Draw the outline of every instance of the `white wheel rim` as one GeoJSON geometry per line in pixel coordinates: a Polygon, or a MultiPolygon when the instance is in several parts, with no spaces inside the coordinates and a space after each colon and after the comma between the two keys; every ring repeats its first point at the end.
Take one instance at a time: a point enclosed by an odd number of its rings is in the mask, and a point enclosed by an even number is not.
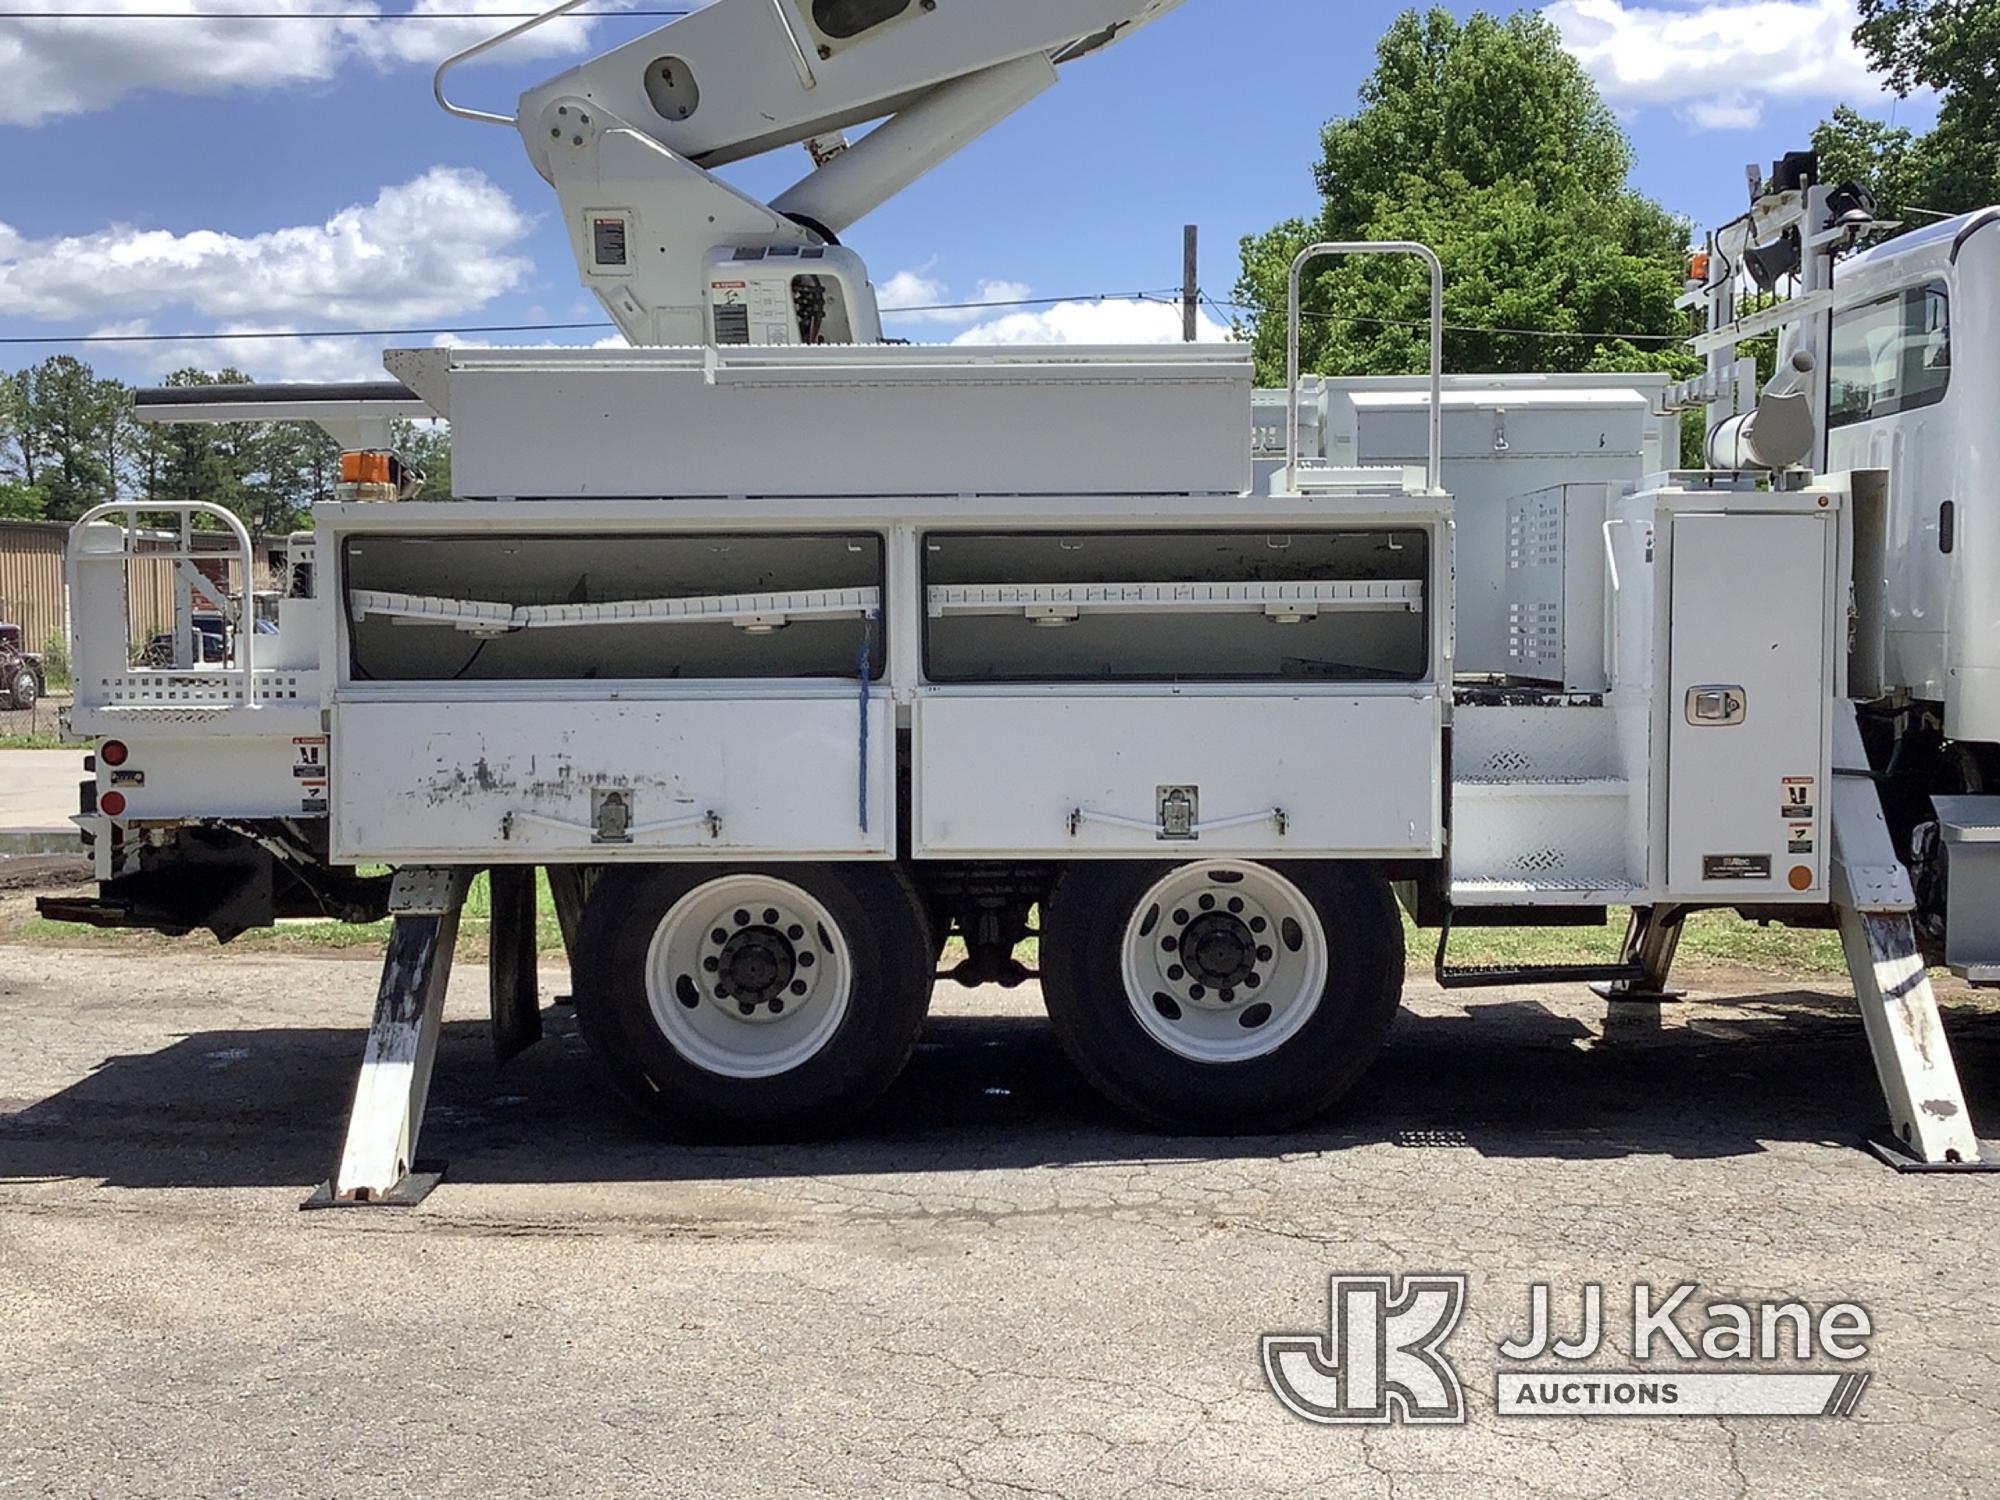
{"type": "Polygon", "coordinates": [[[1271,1054],[1296,1035],[1318,1010],[1330,968],[1325,928],[1308,900],[1293,883],[1265,865],[1220,861],[1179,867],[1157,883],[1136,904],[1122,939],[1122,967],[1127,1000],[1138,1022],[1153,1039],[1177,1055],[1203,1064],[1235,1064],[1271,1054]]]}
{"type": "Polygon", "coordinates": [[[845,935],[826,908],[805,890],[777,878],[740,874],[711,881],[686,894],[662,919],[647,953],[646,985],[650,1011],[660,1032],[684,1059],[711,1073],[737,1079],[769,1078],[795,1070],[817,1055],[838,1031],[850,1004],[852,961],[845,935]]]}

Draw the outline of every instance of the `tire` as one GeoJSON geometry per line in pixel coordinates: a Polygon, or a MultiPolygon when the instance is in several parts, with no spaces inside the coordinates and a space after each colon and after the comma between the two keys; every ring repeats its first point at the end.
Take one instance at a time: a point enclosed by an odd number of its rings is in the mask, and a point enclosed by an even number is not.
{"type": "Polygon", "coordinates": [[[887,866],[810,864],[793,866],[671,866],[609,869],[596,883],[585,910],[574,963],[578,1024],[595,1058],[622,1098],[647,1120],[676,1134],[739,1140],[799,1139],[830,1135],[864,1112],[895,1081],[915,1047],[932,991],[931,938],[921,905],[901,873],[887,866]]]}
{"type": "Polygon", "coordinates": [[[1377,1056],[1400,1002],[1404,960],[1402,929],[1387,881],[1371,868],[1337,862],[1254,863],[1219,859],[1188,865],[1110,863],[1073,866],[1060,880],[1044,918],[1043,983],[1047,1008],[1066,1052],[1088,1081],[1118,1108],[1157,1128],[1213,1135],[1275,1133],[1323,1114],[1352,1087],[1377,1056]],[[1200,963],[1179,964],[1200,943],[1200,963]]]}
{"type": "Polygon", "coordinates": [[[8,694],[11,707],[16,710],[31,710],[39,699],[39,683],[33,668],[25,665],[18,668],[8,686],[8,694]]]}

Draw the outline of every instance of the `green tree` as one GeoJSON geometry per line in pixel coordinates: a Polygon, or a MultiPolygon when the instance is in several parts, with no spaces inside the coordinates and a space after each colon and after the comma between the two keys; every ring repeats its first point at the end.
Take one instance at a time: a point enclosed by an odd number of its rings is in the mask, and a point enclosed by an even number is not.
{"type": "MultiPolygon", "coordinates": [[[[137,468],[140,474],[140,492],[148,502],[168,505],[206,500],[247,516],[250,512],[243,488],[250,471],[246,454],[261,424],[226,424],[172,423],[146,425],[138,442],[137,468]]],[[[189,367],[169,374],[162,384],[175,387],[243,383],[246,378],[236,371],[212,373],[189,367]]]]}
{"type": "MultiPolygon", "coordinates": [[[[1459,19],[1437,8],[1398,16],[1379,43],[1377,68],[1361,88],[1359,111],[1326,126],[1316,175],[1320,212],[1246,239],[1237,294],[1264,383],[1284,381],[1287,271],[1297,251],[1315,240],[1417,240],[1437,250],[1446,268],[1447,366],[1457,370],[1688,369],[1685,319],[1672,307],[1684,284],[1689,227],[1628,186],[1633,153],[1615,118],[1549,22],[1534,13],[1459,19]]],[[[1428,339],[1429,281],[1414,261],[1371,259],[1324,265],[1307,274],[1302,344],[1305,369],[1348,374],[1408,373],[1425,367],[1428,339]]]]}
{"type": "Polygon", "coordinates": [[[22,482],[41,491],[45,516],[57,520],[73,520],[90,507],[117,497],[116,440],[113,436],[125,396],[122,385],[98,378],[89,365],[71,355],[56,355],[27,370],[18,378],[15,446],[20,456],[22,482]]]}
{"type": "Polygon", "coordinates": [[[44,496],[23,477],[21,457],[17,444],[22,393],[18,377],[10,374],[0,374],[0,519],[37,519],[43,515],[44,496]]]}
{"type": "Polygon", "coordinates": [[[427,500],[452,498],[451,457],[449,425],[433,421],[415,422],[398,419],[392,433],[392,446],[403,459],[424,474],[424,482],[416,498],[427,500]]]}
{"type": "Polygon", "coordinates": [[[45,498],[36,487],[12,480],[0,480],[0,519],[35,520],[45,518],[45,498]]]}
{"type": "Polygon", "coordinates": [[[1892,88],[1904,96],[1920,86],[1941,94],[1937,125],[1926,134],[1881,124],[1844,105],[1816,129],[1814,140],[1826,179],[1860,181],[1875,193],[1881,213],[1913,229],[1939,215],[1953,215],[2000,202],[2000,0],[1861,0],[1862,21],[1854,37],[1892,88]]]}
{"type": "Polygon", "coordinates": [[[1984,130],[1989,145],[1995,142],[1995,129],[2000,126],[2000,0],[1860,0],[1861,21],[1854,39],[1869,54],[1872,63],[1902,96],[1921,86],[1937,90],[1968,124],[1984,130]]]}
{"type": "Polygon", "coordinates": [[[258,473],[246,490],[253,529],[267,535],[299,529],[308,522],[312,505],[332,499],[339,476],[339,446],[314,424],[298,422],[272,423],[261,439],[258,473]]]}

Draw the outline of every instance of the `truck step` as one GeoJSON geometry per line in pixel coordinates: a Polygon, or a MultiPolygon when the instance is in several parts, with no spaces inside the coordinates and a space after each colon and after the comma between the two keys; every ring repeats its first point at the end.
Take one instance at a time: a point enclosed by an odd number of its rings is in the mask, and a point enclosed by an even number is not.
{"type": "Polygon", "coordinates": [[[1494,988],[1574,983],[1582,984],[1640,982],[1646,977],[1642,966],[1613,963],[1598,964],[1520,966],[1500,965],[1437,966],[1435,973],[1437,982],[1442,989],[1494,988]]]}
{"type": "Polygon", "coordinates": [[[1547,985],[1552,984],[1643,983],[1647,977],[1642,963],[1604,962],[1571,965],[1555,964],[1521,965],[1450,965],[1447,952],[1452,928],[1448,919],[1441,930],[1434,965],[1435,978],[1440,988],[1445,990],[1547,985]]]}

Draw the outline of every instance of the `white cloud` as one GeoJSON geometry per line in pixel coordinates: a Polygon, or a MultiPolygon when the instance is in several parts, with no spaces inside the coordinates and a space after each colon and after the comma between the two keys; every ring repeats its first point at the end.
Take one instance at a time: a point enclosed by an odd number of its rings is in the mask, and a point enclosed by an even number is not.
{"type": "Polygon", "coordinates": [[[1032,295],[1032,287],[1022,282],[998,279],[981,280],[971,295],[955,297],[947,283],[930,275],[934,262],[921,268],[898,271],[877,289],[878,304],[886,322],[961,325],[976,322],[993,308],[1023,301],[1032,295]]]}
{"type": "MultiPolygon", "coordinates": [[[[438,15],[435,21],[347,23],[345,30],[355,50],[386,66],[400,64],[432,67],[444,58],[518,23],[521,12],[546,8],[542,5],[524,5],[521,0],[416,0],[406,8],[419,15],[438,15]],[[479,12],[502,12],[506,19],[478,19],[479,12]]],[[[550,22],[505,45],[503,61],[583,52],[590,42],[595,24],[590,18],[564,17],[550,22]]],[[[590,10],[625,9],[627,0],[599,0],[590,10]]],[[[376,7],[341,6],[345,10],[376,7]]]]}
{"type": "Polygon", "coordinates": [[[878,303],[884,314],[946,301],[947,291],[944,283],[929,276],[927,267],[921,270],[899,270],[877,289],[878,303]]]}
{"type": "Polygon", "coordinates": [[[1761,125],[1763,116],[1762,103],[1743,93],[1739,92],[1694,101],[1675,110],[1676,116],[1697,129],[1716,131],[1753,129],[1761,125]]]}
{"type": "MultiPolygon", "coordinates": [[[[1181,343],[1183,331],[1180,307],[1159,302],[1117,301],[1063,302],[1046,308],[1016,311],[968,329],[952,341],[961,345],[1113,345],[1181,343]]],[[[1222,342],[1230,337],[1229,330],[1202,311],[1198,331],[1201,342],[1222,342]]]]}
{"type": "Polygon", "coordinates": [[[345,207],[322,224],[287,227],[244,237],[205,229],[182,234],[118,224],[88,234],[29,240],[0,223],[0,315],[52,320],[128,313],[151,316],[176,305],[224,323],[264,327],[395,324],[461,315],[514,288],[532,269],[531,261],[505,251],[527,234],[532,222],[502,190],[476,171],[437,167],[409,182],[384,188],[371,204],[345,207]]]}
{"type": "Polygon", "coordinates": [[[1629,4],[1622,0],[1558,0],[1544,11],[1560,30],[1567,47],[1595,78],[1609,103],[1622,112],[1643,106],[1672,105],[1681,120],[1699,129],[1751,129],[1761,122],[1763,101],[1773,97],[1822,99],[1871,98],[1883,91],[1851,37],[1859,18],[1854,0],[1711,0],[1685,5],[1629,4]]]}
{"type": "MultiPolygon", "coordinates": [[[[0,19],[0,124],[28,125],[105,108],[129,93],[147,89],[204,96],[234,90],[270,90],[332,80],[347,66],[433,65],[443,57],[511,25],[513,21],[472,17],[408,22],[378,22],[355,19],[300,21],[270,15],[381,13],[387,8],[373,0],[258,0],[255,19],[0,19]]],[[[579,52],[588,44],[594,22],[566,17],[539,29],[502,49],[506,60],[579,52]]],[[[91,11],[215,10],[214,0],[92,0],[91,11]]],[[[521,0],[416,0],[415,11],[520,12],[521,0]]],[[[16,0],[7,8],[44,12],[79,9],[73,0],[16,0]]],[[[605,0],[604,9],[625,1],[605,0]]]]}
{"type": "MultiPolygon", "coordinates": [[[[106,346],[117,352],[105,359],[94,349],[84,352],[101,373],[121,373],[137,383],[156,383],[179,369],[237,370],[257,382],[337,383],[388,380],[381,358],[385,341],[356,338],[225,338],[178,340],[132,346],[106,346]]],[[[154,332],[151,322],[139,320],[101,329],[100,333],[147,334],[154,332]]]]}

